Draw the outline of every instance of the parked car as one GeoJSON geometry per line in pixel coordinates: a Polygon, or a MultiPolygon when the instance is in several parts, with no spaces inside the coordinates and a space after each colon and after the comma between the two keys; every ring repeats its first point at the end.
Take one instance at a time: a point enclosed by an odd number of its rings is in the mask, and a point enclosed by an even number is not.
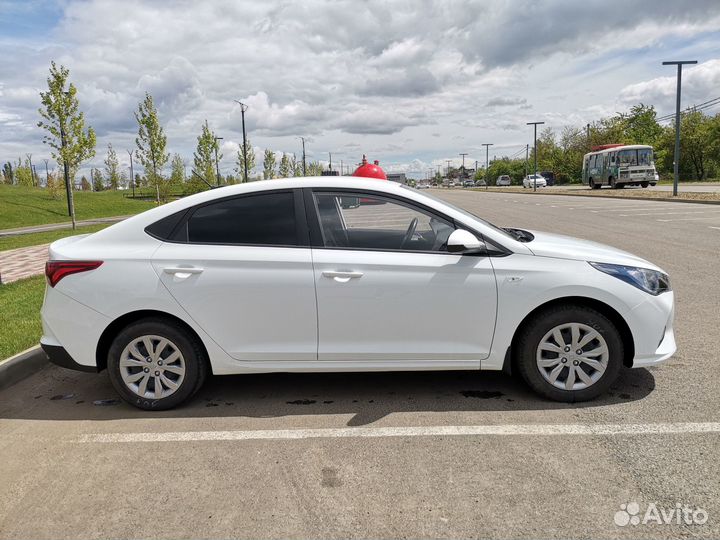
{"type": "Polygon", "coordinates": [[[468,212],[422,192],[395,183],[352,177],[311,177],[252,182],[210,190],[160,206],[90,235],[71,236],[52,243],[46,269],[47,287],[42,310],[42,348],[55,364],[84,371],[106,370],[115,389],[128,402],[142,409],[163,410],[186,401],[201,388],[207,375],[269,372],[443,370],[516,370],[538,394],[558,401],[583,401],[607,391],[624,366],[641,367],[659,365],[676,351],[673,324],[674,297],[667,274],[650,262],[608,246],[564,236],[517,229],[501,229],[468,212]],[[365,198],[382,204],[365,205],[365,198]]]}
{"type": "Polygon", "coordinates": [[[536,174],[531,174],[524,177],[523,182],[523,188],[543,187],[547,187],[547,181],[543,176],[539,174],[535,175],[536,174]]]}
{"type": "Polygon", "coordinates": [[[462,182],[463,187],[473,187],[476,185],[474,181],[470,179],[467,179],[462,182]]]}
{"type": "Polygon", "coordinates": [[[499,186],[510,186],[511,184],[511,177],[508,175],[501,175],[497,177],[496,181],[496,185],[499,186]]]}

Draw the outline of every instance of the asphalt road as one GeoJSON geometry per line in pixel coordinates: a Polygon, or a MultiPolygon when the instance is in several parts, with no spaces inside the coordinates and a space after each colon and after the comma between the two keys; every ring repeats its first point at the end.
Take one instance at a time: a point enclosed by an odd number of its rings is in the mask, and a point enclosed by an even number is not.
{"type": "MultiPolygon", "coordinates": [[[[680,183],[678,189],[679,193],[686,192],[709,192],[714,193],[720,191],[720,183],[680,183]]],[[[651,186],[647,188],[637,187],[633,186],[624,188],[629,190],[658,191],[671,192],[673,189],[673,185],[663,184],[661,185],[651,186]]],[[[590,189],[586,185],[573,184],[569,185],[550,186],[549,189],[574,190],[586,190],[590,189]]],[[[610,188],[606,187],[602,189],[609,190],[610,188]]]]}
{"type": "Polygon", "coordinates": [[[609,395],[581,406],[541,401],[518,380],[496,373],[452,372],[440,373],[256,375],[213,378],[190,405],[172,412],[146,413],[116,402],[97,406],[93,401],[116,398],[105,374],[83,374],[50,367],[0,394],[0,537],[75,538],[271,538],[414,537],[571,538],[716,538],[720,536],[720,433],[699,427],[720,422],[719,328],[720,296],[720,208],[706,205],[548,196],[540,198],[456,190],[435,193],[498,224],[560,232],[615,245],[656,262],[670,273],[677,298],[676,330],[679,352],[668,364],[652,369],[625,370],[609,395]],[[638,503],[641,519],[651,503],[668,513],[680,504],[706,511],[705,524],[615,524],[616,513],[627,503],[638,503]]]}

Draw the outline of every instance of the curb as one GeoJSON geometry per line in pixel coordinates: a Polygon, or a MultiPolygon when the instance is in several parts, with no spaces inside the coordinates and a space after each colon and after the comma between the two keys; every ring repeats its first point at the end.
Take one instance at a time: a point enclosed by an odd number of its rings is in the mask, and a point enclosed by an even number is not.
{"type": "Polygon", "coordinates": [[[4,360],[0,361],[0,390],[3,390],[32,375],[49,364],[47,357],[39,345],[38,345],[4,360]]]}
{"type": "Polygon", "coordinates": [[[591,199],[600,198],[607,200],[611,199],[641,201],[672,202],[719,205],[720,200],[684,199],[679,199],[655,197],[610,196],[594,195],[579,193],[574,193],[564,192],[560,193],[551,191],[545,191],[529,192],[525,190],[521,191],[493,190],[486,190],[483,188],[460,188],[468,191],[481,192],[488,192],[512,194],[527,195],[550,195],[561,196],[582,197],[591,199]]]}

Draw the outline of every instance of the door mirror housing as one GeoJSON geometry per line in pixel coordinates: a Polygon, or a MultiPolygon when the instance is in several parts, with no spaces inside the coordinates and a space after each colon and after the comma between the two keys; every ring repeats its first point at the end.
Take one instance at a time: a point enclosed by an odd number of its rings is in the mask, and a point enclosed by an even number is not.
{"type": "Polygon", "coordinates": [[[460,229],[458,229],[451,233],[447,241],[447,249],[449,253],[464,254],[484,253],[486,250],[486,246],[484,242],[468,231],[460,229]]]}

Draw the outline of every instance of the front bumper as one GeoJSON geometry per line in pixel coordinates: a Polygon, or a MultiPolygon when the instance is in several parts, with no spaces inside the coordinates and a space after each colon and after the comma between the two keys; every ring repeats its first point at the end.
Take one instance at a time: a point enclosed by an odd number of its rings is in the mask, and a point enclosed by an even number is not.
{"type": "Polygon", "coordinates": [[[673,327],[674,317],[674,294],[671,290],[656,297],[651,297],[631,311],[629,319],[633,320],[630,325],[635,344],[635,354],[632,367],[647,367],[660,364],[670,358],[677,350],[673,327]]]}

